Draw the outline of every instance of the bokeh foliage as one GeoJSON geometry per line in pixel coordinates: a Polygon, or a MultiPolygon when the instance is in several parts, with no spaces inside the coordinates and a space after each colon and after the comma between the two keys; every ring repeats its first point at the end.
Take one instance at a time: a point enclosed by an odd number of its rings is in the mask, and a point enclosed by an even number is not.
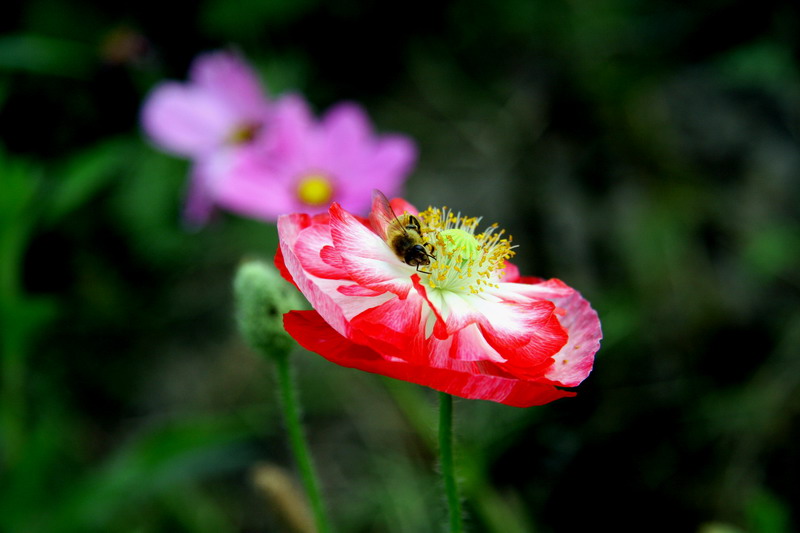
{"type": "MultiPolygon", "coordinates": [[[[420,206],[444,204],[506,227],[520,246],[517,258],[524,273],[560,278],[581,290],[600,313],[605,335],[595,370],[574,398],[526,411],[482,402],[455,402],[460,465],[471,530],[499,532],[596,530],[786,533],[800,528],[798,432],[800,364],[800,9],[792,2],[634,2],[625,0],[408,2],[389,6],[356,2],[263,0],[109,3],[57,0],[30,0],[0,7],[0,344],[2,351],[0,530],[18,532],[281,531],[281,509],[254,486],[252,473],[262,462],[292,468],[283,440],[269,365],[247,350],[235,332],[230,279],[243,256],[271,257],[276,247],[275,227],[223,214],[209,227],[190,232],[179,219],[188,165],[150,147],[138,131],[137,110],[152,85],[164,78],[182,79],[194,54],[230,45],[253,60],[273,93],[301,90],[320,110],[344,98],[363,102],[381,131],[400,131],[417,138],[422,158],[408,185],[408,199],[420,206]]],[[[421,388],[331,366],[312,354],[294,355],[309,430],[334,518],[341,531],[435,532],[444,515],[435,467],[433,397],[421,388]]]]}

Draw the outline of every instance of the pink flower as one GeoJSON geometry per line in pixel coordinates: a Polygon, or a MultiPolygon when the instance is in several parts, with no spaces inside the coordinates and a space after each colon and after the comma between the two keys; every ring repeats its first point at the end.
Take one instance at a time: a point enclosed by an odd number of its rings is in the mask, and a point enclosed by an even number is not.
{"type": "Polygon", "coordinates": [[[381,195],[376,194],[370,221],[356,217],[334,202],[327,214],[312,216],[304,214],[284,215],[278,219],[280,246],[275,262],[287,279],[297,285],[315,309],[311,311],[293,311],[284,316],[285,328],[301,345],[335,363],[408,381],[466,398],[489,400],[515,406],[538,405],[575,394],[560,387],[575,387],[590,374],[602,334],[597,314],[578,292],[556,279],[523,278],[508,260],[513,254],[512,247],[495,225],[478,232],[479,219],[457,216],[445,209],[430,208],[421,213],[400,198],[393,201],[391,206],[401,222],[387,223],[381,216],[381,195]],[[390,244],[399,232],[421,246],[430,255],[398,255],[390,244]]]}
{"type": "Polygon", "coordinates": [[[158,85],[147,98],[142,111],[142,121],[145,131],[159,147],[174,154],[191,158],[202,157],[223,146],[235,144],[252,138],[268,120],[272,104],[265,95],[255,72],[239,57],[229,52],[213,52],[198,56],[192,63],[188,83],[166,82],[158,85]]]}
{"type": "Polygon", "coordinates": [[[210,188],[218,170],[229,165],[229,161],[238,157],[238,153],[266,132],[273,104],[265,95],[256,73],[238,56],[229,52],[213,52],[198,56],[192,64],[188,83],[166,82],[158,85],[147,98],[143,107],[141,118],[144,129],[155,144],[164,150],[193,160],[192,181],[187,202],[186,215],[192,222],[205,222],[215,202],[210,188]]]}
{"type": "Polygon", "coordinates": [[[356,104],[346,103],[335,106],[320,120],[315,119],[304,99],[293,94],[272,102],[266,97],[255,73],[243,60],[227,51],[200,55],[193,63],[188,83],[167,82],[155,88],[144,104],[141,121],[147,134],[162,149],[194,161],[185,214],[192,223],[205,223],[215,206],[258,219],[274,222],[281,213],[297,211],[322,212],[334,201],[356,213],[369,210],[371,187],[379,187],[392,194],[398,194],[416,158],[416,148],[408,137],[397,135],[376,136],[365,112],[356,104]]]}
{"type": "Polygon", "coordinates": [[[249,157],[242,157],[232,164],[223,179],[214,180],[213,195],[219,205],[243,215],[266,220],[276,220],[280,214],[299,211],[318,213],[326,211],[333,201],[354,212],[365,213],[371,208],[371,187],[379,187],[393,194],[399,193],[416,158],[416,148],[409,138],[399,135],[376,136],[366,113],[356,104],[344,103],[333,106],[320,121],[314,118],[307,103],[299,96],[289,95],[276,102],[271,124],[271,135],[258,140],[263,149],[249,157]]]}

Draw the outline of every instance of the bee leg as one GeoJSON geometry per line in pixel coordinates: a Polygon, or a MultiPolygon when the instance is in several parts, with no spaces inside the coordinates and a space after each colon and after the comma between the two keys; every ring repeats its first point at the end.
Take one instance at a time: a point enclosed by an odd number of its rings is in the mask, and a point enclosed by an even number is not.
{"type": "Polygon", "coordinates": [[[418,233],[421,233],[421,226],[418,219],[412,215],[408,215],[409,219],[408,220],[408,224],[406,225],[406,229],[412,230],[418,233]]]}
{"type": "Polygon", "coordinates": [[[422,270],[420,270],[419,265],[416,265],[416,271],[422,273],[428,274],[430,275],[432,273],[422,270]]]}
{"type": "Polygon", "coordinates": [[[436,256],[434,255],[435,249],[433,245],[431,243],[427,242],[422,246],[429,246],[430,248],[430,252],[426,252],[428,256],[434,259],[436,259],[436,256]]]}

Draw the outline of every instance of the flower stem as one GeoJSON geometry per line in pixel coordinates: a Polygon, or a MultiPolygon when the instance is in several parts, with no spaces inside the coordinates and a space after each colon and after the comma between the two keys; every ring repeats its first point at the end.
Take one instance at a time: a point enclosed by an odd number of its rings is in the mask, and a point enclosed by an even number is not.
{"type": "Polygon", "coordinates": [[[289,436],[289,440],[313,514],[318,533],[330,533],[331,529],[327,517],[323,503],[319,485],[300,418],[300,411],[295,386],[292,378],[288,355],[275,357],[283,415],[289,436]]]}
{"type": "Polygon", "coordinates": [[[456,483],[453,453],[453,417],[452,396],[445,393],[439,393],[440,403],[439,438],[439,442],[441,465],[449,511],[451,533],[461,533],[463,530],[460,500],[456,483]]]}

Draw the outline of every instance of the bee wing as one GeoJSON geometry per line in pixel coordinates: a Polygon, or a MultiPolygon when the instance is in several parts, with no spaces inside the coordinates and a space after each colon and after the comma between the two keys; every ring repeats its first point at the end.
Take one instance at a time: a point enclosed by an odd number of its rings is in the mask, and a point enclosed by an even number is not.
{"type": "Polygon", "coordinates": [[[372,195],[372,208],[369,217],[370,223],[374,231],[385,240],[387,238],[389,227],[396,222],[398,218],[385,195],[380,190],[374,189],[372,195]]]}

